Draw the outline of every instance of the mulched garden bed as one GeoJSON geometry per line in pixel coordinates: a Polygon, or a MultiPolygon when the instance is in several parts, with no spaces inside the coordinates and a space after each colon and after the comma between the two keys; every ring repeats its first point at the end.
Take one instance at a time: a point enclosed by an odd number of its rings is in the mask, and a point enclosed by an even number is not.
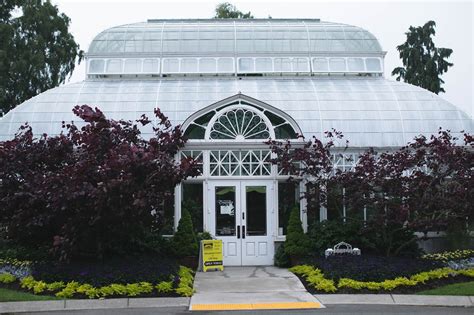
{"type": "MultiPolygon", "coordinates": [[[[178,276],[179,264],[175,259],[152,256],[143,256],[139,257],[134,257],[108,260],[103,262],[76,262],[67,264],[63,264],[52,262],[35,263],[32,267],[32,275],[35,280],[41,280],[47,283],[59,281],[66,283],[74,281],[84,284],[89,284],[95,287],[100,287],[112,284],[121,284],[125,285],[131,283],[148,282],[155,285],[162,281],[173,281],[173,287],[177,287],[180,280],[178,276]]],[[[140,294],[132,297],[180,297],[174,290],[171,292],[158,292],[154,287],[153,292],[146,294],[140,294]]],[[[9,289],[29,293],[34,293],[30,290],[21,288],[19,281],[13,283],[7,284],[0,283],[1,288],[9,289]]],[[[85,295],[76,293],[71,299],[88,299],[85,295]]],[[[54,296],[53,292],[45,291],[36,295],[50,296],[54,296]]],[[[106,298],[123,298],[123,295],[111,295],[106,298]]]]}
{"type": "Polygon", "coordinates": [[[447,285],[456,283],[471,282],[472,278],[464,276],[460,276],[438,279],[428,281],[424,284],[413,286],[402,286],[389,291],[387,290],[371,290],[365,289],[357,290],[346,288],[339,288],[335,293],[319,291],[308,285],[307,281],[299,275],[297,275],[305,287],[307,291],[313,294],[414,294],[423,291],[447,285]]]}
{"type": "MultiPolygon", "coordinates": [[[[350,255],[339,255],[326,258],[324,257],[314,257],[303,259],[302,264],[311,265],[319,269],[323,272],[325,278],[334,280],[336,287],[339,278],[347,278],[359,281],[368,281],[381,282],[385,280],[390,280],[399,277],[408,277],[421,272],[433,270],[439,268],[446,267],[445,263],[437,261],[418,258],[398,257],[389,257],[365,255],[358,256],[350,255]]],[[[375,290],[363,289],[357,290],[345,287],[337,289],[336,294],[411,294],[431,289],[450,284],[473,281],[471,277],[459,275],[458,276],[439,279],[430,280],[425,283],[414,286],[400,286],[392,290],[375,290]]],[[[308,284],[303,276],[297,275],[308,291],[314,294],[328,294],[328,292],[318,291],[308,284]]]]}
{"type": "MultiPolygon", "coordinates": [[[[146,294],[141,294],[136,296],[130,297],[125,296],[121,295],[115,295],[107,296],[106,299],[117,298],[137,298],[160,297],[182,297],[174,291],[167,293],[158,293],[155,289],[152,293],[146,294]]],[[[19,282],[8,284],[4,284],[0,283],[0,288],[3,288],[23,292],[31,294],[35,294],[31,291],[26,289],[21,288],[19,282]]],[[[73,296],[66,299],[89,299],[86,295],[76,294],[73,296]]],[[[34,295],[49,296],[55,299],[59,299],[51,292],[43,292],[34,295]]]]}
{"type": "Polygon", "coordinates": [[[147,256],[143,257],[134,257],[109,260],[102,262],[77,262],[66,264],[62,264],[49,262],[34,265],[32,275],[35,280],[42,280],[48,283],[58,281],[68,282],[75,281],[82,283],[87,283],[97,287],[108,285],[112,283],[122,284],[142,282],[147,282],[156,283],[162,281],[170,281],[170,275],[176,275],[179,269],[179,265],[176,260],[172,259],[153,256],[147,256]]]}
{"type": "Polygon", "coordinates": [[[364,255],[357,256],[353,255],[339,255],[326,258],[324,257],[314,257],[305,259],[303,263],[319,268],[324,274],[325,278],[336,280],[343,278],[348,278],[360,281],[383,281],[389,279],[393,279],[397,277],[408,277],[414,274],[439,268],[446,267],[443,263],[438,261],[434,261],[418,258],[391,257],[364,255]]]}

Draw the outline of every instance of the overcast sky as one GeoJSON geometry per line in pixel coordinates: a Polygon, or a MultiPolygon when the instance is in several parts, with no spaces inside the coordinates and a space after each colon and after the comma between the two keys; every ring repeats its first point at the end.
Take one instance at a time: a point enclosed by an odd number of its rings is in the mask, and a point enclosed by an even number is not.
{"type": "MultiPolygon", "coordinates": [[[[437,23],[435,41],[436,46],[450,48],[454,50],[450,61],[455,64],[443,77],[446,83],[443,88],[448,92],[440,95],[474,117],[474,46],[473,42],[474,33],[473,26],[474,6],[472,1],[442,1],[438,2],[426,1],[340,1],[336,0],[326,1],[313,0],[305,1],[291,1],[245,0],[243,1],[230,1],[242,11],[251,11],[256,18],[265,18],[270,15],[274,18],[319,18],[325,21],[339,22],[359,26],[368,30],[376,36],[387,53],[385,60],[385,77],[390,78],[392,69],[401,64],[396,47],[405,41],[405,33],[410,25],[419,26],[431,19],[437,23]]],[[[63,12],[71,18],[71,31],[83,50],[87,50],[92,39],[102,30],[119,25],[145,21],[154,18],[213,18],[215,5],[223,1],[184,1],[180,0],[170,1],[146,0],[129,1],[97,0],[51,0],[63,12]]],[[[70,82],[82,81],[85,77],[85,62],[75,70],[70,82]]]]}

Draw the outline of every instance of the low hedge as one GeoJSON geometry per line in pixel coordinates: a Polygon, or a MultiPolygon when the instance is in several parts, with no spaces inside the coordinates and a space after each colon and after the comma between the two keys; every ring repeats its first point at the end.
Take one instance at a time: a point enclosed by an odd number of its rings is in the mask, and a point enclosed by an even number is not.
{"type": "Polygon", "coordinates": [[[119,297],[133,297],[152,294],[156,291],[157,295],[167,295],[175,293],[181,296],[190,296],[194,293],[193,286],[193,280],[194,278],[192,270],[180,265],[177,277],[177,284],[172,278],[168,281],[162,281],[154,285],[149,282],[140,282],[125,284],[114,283],[107,285],[96,287],[88,283],[80,283],[76,281],[71,281],[66,283],[62,281],[48,282],[37,280],[30,276],[19,279],[8,273],[0,274],[0,283],[6,284],[10,284],[18,280],[21,288],[31,291],[35,294],[42,294],[49,293],[61,298],[86,297],[92,299],[96,298],[119,297]]]}
{"type": "Polygon", "coordinates": [[[391,291],[398,287],[409,286],[414,286],[425,283],[431,280],[459,276],[474,277],[474,269],[456,270],[449,268],[440,268],[415,274],[409,277],[399,277],[378,282],[374,281],[360,281],[348,278],[342,278],[337,281],[325,278],[324,274],[319,269],[309,265],[300,265],[290,268],[290,271],[302,277],[307,282],[309,286],[317,291],[332,293],[336,292],[340,289],[346,288],[354,290],[360,290],[365,289],[373,291],[391,291]]]}

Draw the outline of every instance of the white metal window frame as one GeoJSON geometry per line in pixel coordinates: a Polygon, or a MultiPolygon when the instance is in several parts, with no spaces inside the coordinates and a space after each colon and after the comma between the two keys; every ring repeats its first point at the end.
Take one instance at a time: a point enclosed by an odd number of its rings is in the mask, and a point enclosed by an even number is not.
{"type": "Polygon", "coordinates": [[[356,74],[360,73],[381,74],[384,70],[383,58],[379,57],[337,56],[332,57],[318,56],[307,57],[297,56],[273,56],[228,57],[200,56],[202,57],[184,57],[162,58],[145,57],[141,58],[91,58],[87,60],[87,69],[86,71],[88,75],[109,75],[152,74],[156,75],[177,74],[233,74],[260,73],[264,74],[277,73],[309,73],[313,74],[324,73],[339,73],[356,74]],[[129,60],[136,60],[140,61],[139,70],[135,71],[125,72],[125,63],[129,60]],[[183,71],[183,62],[187,60],[195,60],[197,65],[195,71],[183,71]],[[156,62],[158,66],[156,71],[144,71],[144,60],[152,60],[156,62]],[[349,62],[352,58],[363,63],[363,69],[357,70],[349,70],[349,62]],[[330,62],[337,59],[345,59],[345,64],[343,69],[331,69],[330,62]],[[204,69],[201,65],[201,60],[215,60],[216,65],[214,70],[204,69]],[[289,61],[290,69],[276,69],[276,60],[282,59],[289,61]],[[116,62],[121,61],[121,69],[118,71],[108,71],[107,66],[112,62],[116,62]],[[317,70],[314,63],[318,60],[325,60],[327,65],[327,70],[317,70]],[[271,65],[268,70],[258,68],[258,62],[262,60],[271,61],[271,65]],[[97,71],[93,71],[91,65],[93,62],[103,62],[102,69],[97,71]],[[219,61],[228,61],[229,70],[219,69],[219,61]],[[166,69],[166,63],[175,61],[178,65],[177,69],[166,69]],[[369,69],[368,63],[375,61],[379,63],[379,69],[369,69]],[[242,69],[241,64],[243,60],[250,61],[250,69],[242,69]],[[302,62],[307,66],[302,70],[298,64],[302,62]]]}
{"type": "Polygon", "coordinates": [[[106,75],[110,74],[112,75],[133,74],[153,74],[157,75],[161,73],[161,65],[160,58],[92,58],[87,60],[87,74],[94,75],[106,75]],[[139,71],[131,72],[125,72],[125,63],[130,60],[135,60],[139,61],[139,71]],[[145,60],[149,61],[148,60],[157,62],[157,67],[156,71],[144,71],[144,64],[145,60]],[[107,65],[114,61],[121,61],[121,71],[107,71],[107,65]],[[103,62],[102,71],[91,71],[91,63],[101,61],[103,62]]]}
{"type": "MultiPolygon", "coordinates": [[[[222,117],[226,116],[227,114],[236,110],[243,110],[251,113],[255,116],[259,118],[266,126],[266,131],[269,135],[268,139],[275,139],[274,127],[268,118],[261,112],[255,108],[251,106],[239,103],[234,105],[227,106],[219,111],[212,117],[207,126],[205,133],[204,139],[207,140],[217,141],[221,141],[221,139],[213,139],[212,134],[214,131],[215,125],[219,123],[218,120],[222,117]]],[[[239,139],[239,141],[263,141],[266,139],[239,139]]],[[[227,139],[223,141],[228,141],[227,139]]]]}

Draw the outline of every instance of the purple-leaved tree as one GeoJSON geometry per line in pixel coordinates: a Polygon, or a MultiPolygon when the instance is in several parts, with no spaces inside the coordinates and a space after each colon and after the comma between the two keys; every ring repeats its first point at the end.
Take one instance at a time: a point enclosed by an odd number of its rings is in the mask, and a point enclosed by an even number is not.
{"type": "Polygon", "coordinates": [[[136,123],[108,119],[100,110],[84,105],[74,107],[74,113],[87,123],[81,128],[73,124],[63,124],[67,131],[59,136],[51,137],[44,135],[38,139],[34,139],[31,127],[25,124],[13,140],[0,142],[0,224],[6,228],[8,238],[25,245],[50,244],[52,253],[63,261],[76,257],[90,257],[102,259],[108,255],[129,253],[138,250],[143,239],[153,226],[161,222],[164,202],[172,193],[175,186],[185,178],[198,175],[193,159],[186,159],[176,162],[175,157],[186,141],[179,126],[172,127],[168,119],[157,109],[155,113],[158,123],[153,129],[155,134],[149,141],[142,138],[139,126],[151,124],[149,119],[143,115],[136,123]]]}

